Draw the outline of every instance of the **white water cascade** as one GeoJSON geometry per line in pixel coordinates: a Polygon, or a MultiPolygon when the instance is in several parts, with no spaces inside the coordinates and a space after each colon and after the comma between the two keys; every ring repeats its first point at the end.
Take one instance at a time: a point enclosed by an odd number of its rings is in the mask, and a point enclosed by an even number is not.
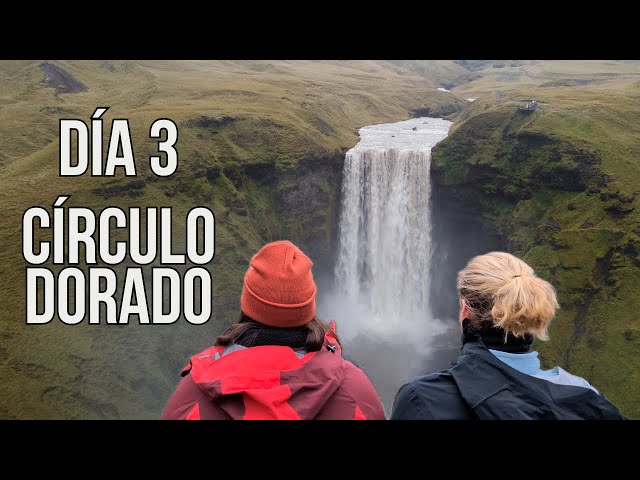
{"type": "Polygon", "coordinates": [[[429,340],[445,327],[432,317],[430,310],[431,246],[430,177],[431,148],[447,136],[451,122],[435,118],[418,118],[400,122],[363,127],[359,131],[361,141],[346,154],[343,176],[341,215],[339,225],[339,248],[335,271],[335,292],[333,298],[335,316],[344,319],[339,324],[339,333],[350,338],[360,335],[387,339],[394,338],[422,350],[428,348],[429,340]]]}

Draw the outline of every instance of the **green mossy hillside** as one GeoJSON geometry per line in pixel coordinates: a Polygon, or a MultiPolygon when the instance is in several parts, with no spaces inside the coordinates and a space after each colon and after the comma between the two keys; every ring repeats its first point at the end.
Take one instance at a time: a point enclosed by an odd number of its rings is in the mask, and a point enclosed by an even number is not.
{"type": "Polygon", "coordinates": [[[456,207],[475,212],[506,240],[509,250],[523,258],[557,288],[561,309],[551,325],[549,342],[537,345],[546,366],[559,365],[590,380],[630,417],[640,418],[640,320],[637,313],[640,309],[640,127],[640,86],[636,83],[606,91],[573,91],[569,94],[549,89],[538,89],[520,93],[519,98],[540,99],[540,108],[534,111],[522,111],[516,98],[499,100],[480,99],[466,109],[448,138],[433,150],[433,178],[456,207]]]}

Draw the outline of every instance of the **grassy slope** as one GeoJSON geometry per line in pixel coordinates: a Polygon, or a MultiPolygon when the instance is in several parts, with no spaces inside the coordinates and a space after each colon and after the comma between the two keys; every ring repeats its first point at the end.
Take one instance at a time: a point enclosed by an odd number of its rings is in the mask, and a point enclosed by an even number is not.
{"type": "Polygon", "coordinates": [[[451,135],[434,153],[434,163],[442,181],[470,203],[481,203],[484,216],[506,236],[513,251],[521,255],[557,287],[562,307],[551,328],[551,341],[540,347],[545,365],[561,365],[589,379],[631,417],[640,418],[640,324],[636,313],[640,306],[640,165],[640,73],[635,64],[612,64],[599,62],[586,65],[541,63],[529,65],[509,82],[492,69],[484,77],[456,88],[455,93],[467,96],[484,96],[472,104],[462,114],[451,135]],[[530,114],[518,112],[512,98],[536,98],[543,101],[542,109],[530,114]],[[503,92],[502,99],[496,100],[495,91],[503,92]]]}
{"type": "MultiPolygon", "coordinates": [[[[275,163],[281,168],[294,168],[300,159],[336,154],[356,143],[358,126],[408,118],[412,109],[427,106],[435,111],[454,102],[449,94],[438,92],[423,72],[384,62],[63,62],[55,63],[89,88],[84,92],[72,94],[59,93],[42,85],[43,75],[38,62],[0,62],[0,138],[4,139],[0,160],[0,288],[4,313],[0,319],[0,380],[3,384],[0,418],[155,418],[176,381],[176,371],[190,354],[207,345],[236,312],[241,279],[250,255],[265,241],[281,233],[266,190],[249,181],[237,187],[232,177],[238,165],[275,163]],[[217,216],[217,253],[212,265],[217,319],[201,327],[190,327],[182,321],[170,327],[106,326],[64,326],[59,322],[37,327],[24,326],[24,265],[21,253],[21,215],[31,205],[51,206],[58,194],[71,194],[67,205],[81,205],[99,209],[115,203],[119,206],[172,205],[178,233],[187,210],[195,204],[208,204],[217,216]],[[67,117],[88,118],[96,106],[112,107],[103,118],[130,118],[139,179],[144,181],[143,188],[126,190],[131,179],[58,178],[58,118],[67,117]],[[145,138],[152,120],[167,116],[180,124],[180,166],[177,174],[168,179],[156,179],[145,165],[153,145],[145,138]]],[[[176,235],[176,250],[182,250],[183,237],[176,235]]]]}

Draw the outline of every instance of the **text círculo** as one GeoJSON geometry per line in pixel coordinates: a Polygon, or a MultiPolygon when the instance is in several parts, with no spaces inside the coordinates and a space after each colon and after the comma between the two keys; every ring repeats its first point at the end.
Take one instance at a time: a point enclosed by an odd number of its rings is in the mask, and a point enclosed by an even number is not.
{"type": "Polygon", "coordinates": [[[209,319],[211,312],[211,274],[203,267],[182,268],[183,274],[170,267],[154,267],[146,279],[142,267],[127,268],[124,281],[119,282],[117,273],[107,266],[120,264],[128,258],[134,265],[207,265],[215,256],[215,217],[207,207],[195,207],[188,212],[185,223],[185,253],[175,253],[172,248],[172,209],[168,207],[131,208],[124,210],[117,207],[109,207],[97,212],[85,207],[63,207],[69,196],[59,196],[53,206],[53,215],[41,207],[31,207],[23,216],[23,256],[30,265],[42,265],[48,262],[54,265],[88,265],[86,272],[76,267],[67,267],[56,273],[45,267],[27,267],[26,275],[27,289],[26,324],[42,324],[50,322],[57,314],[62,322],[71,325],[77,324],[88,318],[88,323],[127,324],[131,315],[137,315],[140,324],[173,324],[182,314],[190,324],[203,324],[209,319]],[[113,233],[125,231],[127,240],[119,240],[113,233]],[[144,283],[150,278],[154,285],[149,289],[144,283]]]}

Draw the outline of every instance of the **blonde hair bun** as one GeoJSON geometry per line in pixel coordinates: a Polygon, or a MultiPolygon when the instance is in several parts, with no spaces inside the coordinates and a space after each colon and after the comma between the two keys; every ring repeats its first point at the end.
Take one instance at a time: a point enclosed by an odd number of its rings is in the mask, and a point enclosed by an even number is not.
{"type": "Polygon", "coordinates": [[[550,283],[538,277],[530,266],[520,259],[506,252],[492,252],[471,259],[463,270],[459,271],[457,286],[459,295],[465,299],[479,321],[490,321],[495,325],[516,336],[523,336],[529,332],[542,340],[548,339],[547,329],[549,324],[559,306],[554,288],[550,283]]]}

